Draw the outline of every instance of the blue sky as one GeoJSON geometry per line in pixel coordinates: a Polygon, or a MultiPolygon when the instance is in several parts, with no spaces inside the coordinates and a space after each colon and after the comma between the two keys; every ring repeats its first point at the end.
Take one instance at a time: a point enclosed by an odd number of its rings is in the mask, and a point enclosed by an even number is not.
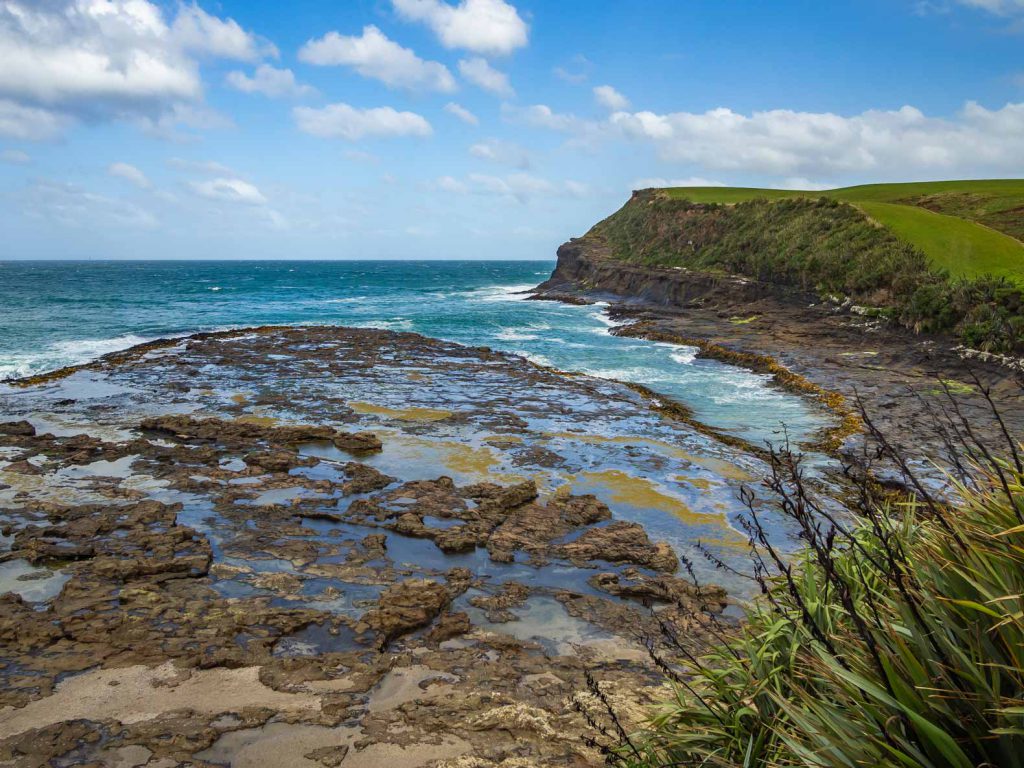
{"type": "Polygon", "coordinates": [[[0,258],[550,258],[558,244],[616,209],[636,186],[688,183],[816,188],[889,180],[1024,176],[1024,0],[863,0],[856,2],[697,0],[632,1],[429,0],[157,2],[153,0],[0,0],[0,258]]]}

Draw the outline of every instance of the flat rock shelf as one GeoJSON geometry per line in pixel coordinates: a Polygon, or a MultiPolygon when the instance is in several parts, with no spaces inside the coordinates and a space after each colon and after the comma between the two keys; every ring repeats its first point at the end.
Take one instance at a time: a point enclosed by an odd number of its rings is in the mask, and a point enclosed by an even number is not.
{"type": "MultiPolygon", "coordinates": [[[[667,620],[695,638],[709,631],[701,616],[729,613],[727,593],[743,594],[745,579],[714,570],[699,554],[698,543],[742,573],[747,554],[738,489],[765,474],[761,459],[662,415],[651,399],[613,381],[566,375],[507,354],[388,331],[305,326],[207,334],[150,345],[37,381],[0,385],[0,765],[207,766],[493,766],[602,764],[579,708],[603,712],[584,680],[588,669],[624,718],[663,695],[663,679],[646,650],[667,620]],[[701,587],[681,567],[691,561],[701,587]]],[[[765,504],[766,520],[783,548],[797,545],[765,504]]]]}

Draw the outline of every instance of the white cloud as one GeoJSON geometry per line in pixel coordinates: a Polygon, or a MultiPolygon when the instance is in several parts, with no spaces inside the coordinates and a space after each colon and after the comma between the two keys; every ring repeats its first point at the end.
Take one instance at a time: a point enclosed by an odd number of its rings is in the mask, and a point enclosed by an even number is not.
{"type": "Polygon", "coordinates": [[[205,174],[217,176],[237,176],[234,170],[223,164],[213,161],[198,161],[174,157],[167,161],[168,165],[179,170],[186,171],[197,171],[205,174]]]}
{"type": "Polygon", "coordinates": [[[595,98],[600,105],[612,111],[619,111],[627,109],[630,105],[629,100],[612,86],[608,85],[602,85],[594,88],[593,91],[595,98]]]}
{"type": "Polygon", "coordinates": [[[26,214],[56,222],[62,225],[92,227],[108,225],[112,226],[148,229],[160,224],[151,212],[129,201],[103,196],[72,184],[41,180],[31,186],[24,195],[23,203],[26,214]]]}
{"type": "Polygon", "coordinates": [[[240,71],[231,71],[226,77],[226,82],[235,89],[247,93],[259,93],[272,98],[281,97],[296,97],[315,94],[317,90],[308,85],[298,83],[293,72],[289,69],[278,69],[266,64],[261,64],[251,77],[240,71]]]}
{"type": "Polygon", "coordinates": [[[276,51],[231,20],[213,17],[195,5],[179,5],[173,23],[165,18],[163,7],[145,0],[4,0],[0,8],[0,131],[39,140],[57,135],[75,120],[145,120],[153,124],[172,118],[175,106],[198,103],[202,96],[202,83],[196,55],[251,60],[276,51]]]}
{"type": "Polygon", "coordinates": [[[526,45],[528,41],[528,27],[513,6],[503,0],[461,0],[454,6],[440,0],[392,0],[392,4],[400,16],[408,20],[425,23],[437,36],[443,45],[450,49],[464,49],[483,54],[504,55],[526,45]]]}
{"type": "Polygon", "coordinates": [[[590,193],[586,185],[576,181],[568,180],[558,183],[526,173],[517,173],[501,176],[474,173],[467,176],[465,180],[460,180],[450,176],[443,176],[436,180],[433,186],[439,190],[455,194],[469,194],[504,197],[525,204],[535,198],[544,197],[583,197],[590,193]]]}
{"type": "Polygon", "coordinates": [[[502,96],[510,96],[514,93],[507,75],[495,69],[484,59],[477,57],[458,61],[458,67],[461,75],[467,80],[481,88],[502,96]]]}
{"type": "Polygon", "coordinates": [[[124,179],[141,188],[147,188],[151,186],[149,181],[143,172],[136,167],[127,163],[121,162],[115,162],[108,167],[108,174],[112,176],[124,179]]]}
{"type": "Polygon", "coordinates": [[[503,104],[502,111],[508,117],[519,120],[535,127],[540,127],[561,132],[574,133],[582,133],[587,127],[588,123],[571,114],[557,113],[548,106],[543,104],[537,104],[522,108],[518,108],[503,104]]]}
{"type": "Polygon", "coordinates": [[[475,157],[522,169],[530,168],[530,156],[526,149],[516,144],[496,139],[489,139],[473,144],[469,149],[469,153],[475,157]]]}
{"type": "Polygon", "coordinates": [[[297,107],[293,109],[293,115],[300,130],[323,138],[341,138],[354,141],[370,137],[429,136],[433,131],[428,121],[418,114],[406,111],[399,112],[390,107],[359,109],[344,103],[337,103],[318,108],[297,107]]]}
{"type": "Polygon", "coordinates": [[[299,59],[307,63],[324,66],[339,65],[352,67],[362,76],[378,80],[390,87],[402,88],[414,91],[426,90],[449,92],[456,90],[455,80],[450,71],[441,63],[420,59],[411,49],[402,47],[385,36],[376,26],[370,25],[363,28],[361,36],[345,36],[333,31],[318,39],[308,41],[299,51],[299,59]]]}
{"type": "Polygon", "coordinates": [[[467,185],[451,176],[442,176],[437,179],[435,183],[436,188],[442,191],[455,194],[464,194],[469,191],[467,185]]]}
{"type": "Polygon", "coordinates": [[[654,188],[679,187],[720,187],[727,186],[725,183],[700,177],[677,178],[669,179],[661,177],[648,177],[638,179],[633,182],[631,186],[631,190],[654,188]]]}
{"type": "Polygon", "coordinates": [[[610,125],[629,138],[651,142],[664,160],[697,164],[704,167],[793,176],[825,177],[858,172],[883,173],[888,178],[926,173],[951,174],[989,170],[1003,176],[1024,171],[1024,103],[1009,104],[998,110],[990,110],[970,101],[953,119],[930,117],[910,106],[893,111],[871,110],[855,116],[775,110],[744,115],[723,107],[701,113],[618,112],[611,116],[610,125]]]}
{"type": "Polygon", "coordinates": [[[207,199],[252,205],[263,205],[267,203],[267,199],[254,184],[236,178],[216,178],[209,180],[189,183],[195,193],[207,199]]]}
{"type": "Polygon", "coordinates": [[[474,126],[479,124],[479,120],[476,115],[469,110],[454,102],[450,102],[445,105],[444,110],[456,117],[463,122],[474,126]]]}
{"type": "Polygon", "coordinates": [[[8,164],[17,165],[25,165],[31,163],[31,157],[23,151],[8,149],[0,153],[0,161],[8,164]]]}
{"type": "Polygon", "coordinates": [[[64,130],[69,121],[67,117],[49,110],[21,105],[12,100],[0,99],[0,135],[17,139],[38,141],[56,137],[64,130]]]}
{"type": "Polygon", "coordinates": [[[956,0],[962,5],[987,11],[994,14],[1001,15],[1008,15],[1016,13],[1024,12],[1024,0],[956,0]]]}
{"type": "MultiPolygon", "coordinates": [[[[180,6],[171,30],[171,36],[183,49],[220,58],[254,62],[265,56],[276,58],[278,54],[276,47],[241,28],[233,19],[221,19],[209,14],[196,4],[180,6]]],[[[144,0],[114,0],[115,5],[144,7],[151,5],[144,0]]],[[[99,14],[104,4],[93,2],[93,12],[99,14]]],[[[147,9],[146,14],[153,13],[147,9]]]]}

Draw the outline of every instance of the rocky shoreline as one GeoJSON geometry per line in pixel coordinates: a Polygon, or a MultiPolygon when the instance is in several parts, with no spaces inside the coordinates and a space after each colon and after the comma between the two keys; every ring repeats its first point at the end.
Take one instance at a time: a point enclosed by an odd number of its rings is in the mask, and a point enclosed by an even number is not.
{"type": "Polygon", "coordinates": [[[665,694],[663,676],[647,651],[665,621],[696,643],[729,603],[723,590],[681,578],[678,554],[688,541],[718,541],[724,556],[743,557],[736,488],[758,476],[758,460],[653,411],[644,396],[615,383],[561,375],[513,356],[392,332],[319,327],[250,329],[155,343],[0,391],[0,765],[177,766],[446,766],[450,768],[599,765],[602,755],[588,740],[606,713],[585,679],[595,669],[599,690],[628,722],[665,694]]]}
{"type": "Polygon", "coordinates": [[[948,463],[946,444],[934,423],[951,418],[962,431],[966,422],[980,441],[1004,445],[1003,428],[993,416],[993,404],[1012,435],[1024,431],[1024,394],[1021,362],[964,350],[953,338],[915,334],[865,314],[848,303],[837,303],[808,292],[738,276],[632,264],[611,258],[606,245],[597,237],[573,238],[558,249],[558,263],[550,279],[539,285],[531,299],[579,302],[608,302],[610,317],[623,323],[612,332],[694,347],[699,355],[773,374],[776,384],[818,400],[838,414],[842,423],[811,448],[822,448],[843,456],[863,451],[859,414],[862,407],[874,424],[926,469],[932,462],[948,463]]]}

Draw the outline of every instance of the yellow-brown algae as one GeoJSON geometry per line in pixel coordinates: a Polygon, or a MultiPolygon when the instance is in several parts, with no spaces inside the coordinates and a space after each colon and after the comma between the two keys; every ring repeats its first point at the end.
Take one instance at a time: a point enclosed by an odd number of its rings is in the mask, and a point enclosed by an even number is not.
{"type": "Polygon", "coordinates": [[[451,417],[454,412],[446,410],[423,407],[393,408],[360,401],[352,401],[347,404],[355,412],[362,415],[376,415],[404,421],[419,421],[424,422],[439,421],[451,417]]]}

